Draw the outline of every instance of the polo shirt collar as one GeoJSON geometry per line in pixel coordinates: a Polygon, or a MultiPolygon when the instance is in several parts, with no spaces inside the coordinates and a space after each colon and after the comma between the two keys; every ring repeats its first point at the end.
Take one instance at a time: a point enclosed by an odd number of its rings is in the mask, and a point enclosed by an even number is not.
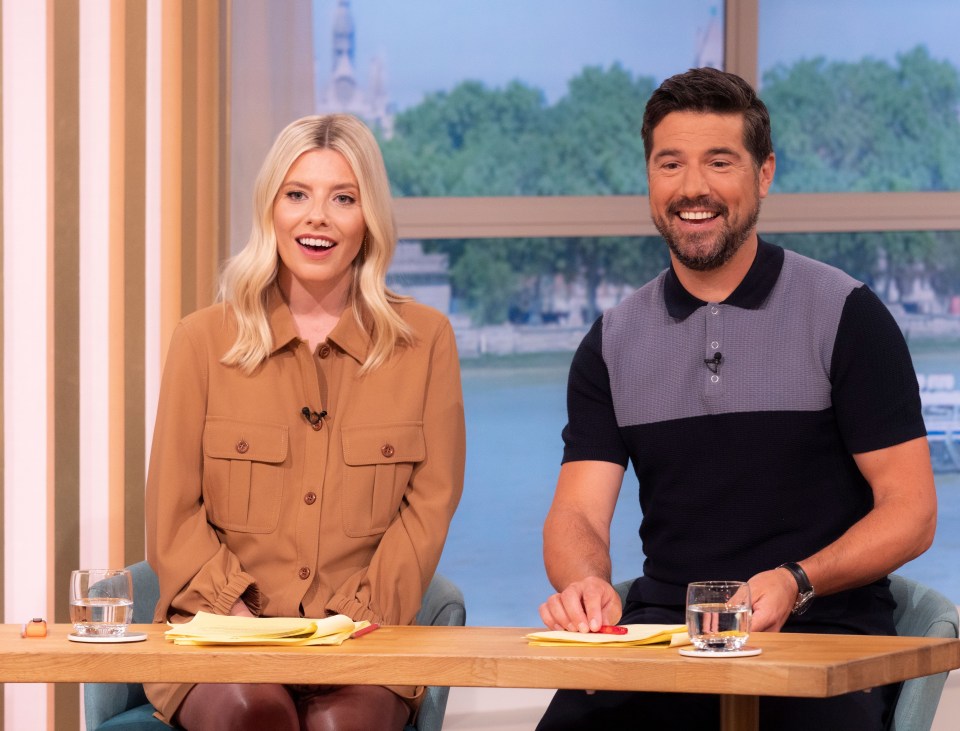
{"type": "MultiPolygon", "coordinates": [[[[778,280],[784,260],[784,249],[759,239],[755,258],[745,277],[730,296],[721,303],[747,309],[758,309],[766,300],[778,280]]],[[[664,300],[668,314],[678,320],[684,320],[699,308],[707,304],[687,291],[679,281],[671,261],[669,269],[666,273],[664,287],[664,300]]]]}
{"type": "MultiPolygon", "coordinates": [[[[282,295],[278,284],[274,282],[267,291],[266,312],[273,339],[271,355],[299,340],[299,335],[290,310],[282,295]]],[[[372,344],[370,333],[358,322],[351,307],[347,307],[326,339],[333,343],[344,352],[362,364],[366,359],[372,344]]]]}

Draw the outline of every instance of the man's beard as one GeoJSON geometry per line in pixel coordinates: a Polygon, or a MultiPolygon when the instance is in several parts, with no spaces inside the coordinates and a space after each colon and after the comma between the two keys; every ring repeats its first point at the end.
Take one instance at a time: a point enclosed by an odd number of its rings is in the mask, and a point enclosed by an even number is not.
{"type": "Polygon", "coordinates": [[[722,203],[712,201],[706,197],[695,199],[681,199],[674,202],[668,207],[668,215],[674,217],[680,210],[703,209],[711,211],[723,218],[721,229],[714,234],[699,234],[695,232],[684,235],[687,245],[687,251],[682,250],[679,238],[673,234],[667,220],[657,215],[653,216],[655,226],[668,245],[676,260],[686,268],[696,271],[709,271],[717,269],[730,260],[746,241],[757,224],[760,211],[760,201],[758,195],[754,208],[740,226],[731,227],[728,217],[729,209],[722,203]],[[714,245],[708,250],[700,250],[699,245],[707,241],[707,235],[717,237],[714,245]]]}

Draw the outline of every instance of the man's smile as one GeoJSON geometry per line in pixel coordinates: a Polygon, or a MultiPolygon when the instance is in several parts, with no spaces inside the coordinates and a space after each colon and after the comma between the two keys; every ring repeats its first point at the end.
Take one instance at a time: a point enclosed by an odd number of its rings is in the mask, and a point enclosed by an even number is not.
{"type": "Polygon", "coordinates": [[[707,211],[681,211],[677,214],[682,220],[689,221],[701,221],[711,219],[717,217],[719,214],[715,212],[707,211]]]}

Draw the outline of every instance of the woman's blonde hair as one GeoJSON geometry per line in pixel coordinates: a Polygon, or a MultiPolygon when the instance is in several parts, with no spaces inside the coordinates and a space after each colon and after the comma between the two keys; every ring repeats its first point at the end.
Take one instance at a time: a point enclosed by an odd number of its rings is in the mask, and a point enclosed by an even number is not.
{"type": "Polygon", "coordinates": [[[219,299],[234,306],[238,328],[237,340],[221,360],[224,364],[237,366],[248,373],[256,369],[268,356],[273,346],[266,310],[268,289],[277,277],[279,261],[272,206],[288,170],[303,153],[316,149],[330,149],[343,155],[358,180],[361,207],[366,228],[365,242],[353,263],[353,277],[348,297],[354,315],[360,324],[371,331],[372,347],[361,369],[364,373],[384,363],[398,345],[412,343],[412,332],[390,304],[408,300],[386,288],[386,275],[396,247],[396,231],[388,180],[380,149],[372,133],[361,121],[350,115],[333,114],[322,116],[308,116],[293,122],[280,133],[266,157],[255,182],[253,227],[246,247],[227,262],[222,273],[219,299]]]}

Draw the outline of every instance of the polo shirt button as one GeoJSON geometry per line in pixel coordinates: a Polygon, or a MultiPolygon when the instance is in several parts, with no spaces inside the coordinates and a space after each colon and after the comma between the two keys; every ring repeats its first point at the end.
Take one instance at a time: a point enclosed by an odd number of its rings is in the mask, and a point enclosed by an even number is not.
{"type": "Polygon", "coordinates": [[[329,345],[323,344],[325,345],[320,346],[319,351],[319,356],[322,360],[326,358],[331,354],[331,349],[329,345]]]}
{"type": "Polygon", "coordinates": [[[719,313],[719,311],[718,307],[714,306],[712,306],[711,309],[711,314],[713,314],[715,315],[719,313]]]}
{"type": "Polygon", "coordinates": [[[711,348],[715,350],[719,348],[719,344],[718,341],[712,341],[711,344],[711,348]]]}
{"type": "Polygon", "coordinates": [[[304,495],[304,501],[307,505],[311,505],[315,503],[317,498],[317,494],[311,491],[304,495]]]}
{"type": "Polygon", "coordinates": [[[311,571],[308,567],[301,567],[298,572],[299,579],[305,580],[310,577],[311,571]]]}
{"type": "Polygon", "coordinates": [[[718,375],[712,375],[711,378],[711,382],[714,383],[718,383],[719,381],[720,380],[718,375]]]}
{"type": "Polygon", "coordinates": [[[245,454],[249,448],[249,444],[245,441],[241,439],[241,440],[236,443],[235,447],[236,451],[240,454],[245,454]]]}
{"type": "Polygon", "coordinates": [[[390,458],[394,455],[395,451],[394,447],[389,444],[384,444],[381,448],[381,454],[386,458],[390,458]]]}

